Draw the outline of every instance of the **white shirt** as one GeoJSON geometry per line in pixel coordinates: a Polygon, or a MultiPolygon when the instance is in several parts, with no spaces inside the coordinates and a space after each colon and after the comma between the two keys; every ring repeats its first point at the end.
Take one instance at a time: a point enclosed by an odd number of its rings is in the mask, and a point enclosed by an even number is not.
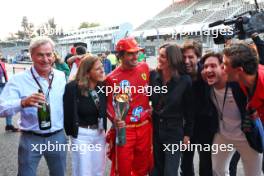
{"type": "Polygon", "coordinates": [[[219,113],[219,114],[223,113],[222,117],[222,121],[220,117],[219,120],[219,125],[220,133],[224,136],[229,139],[236,140],[246,140],[245,136],[241,129],[241,115],[238,107],[233,96],[232,90],[228,87],[225,103],[223,108],[224,97],[225,93],[225,88],[223,89],[218,90],[214,88],[213,87],[211,97],[219,113]]]}
{"type": "Polygon", "coordinates": [[[69,77],[69,81],[71,81],[75,79],[78,69],[78,68],[76,63],[73,63],[71,69],[69,77]]]}
{"type": "MultiPolygon", "coordinates": [[[[63,98],[64,90],[66,82],[64,73],[53,68],[54,76],[53,81],[51,87],[50,94],[49,98],[51,115],[51,128],[47,130],[39,130],[37,111],[37,107],[33,107],[21,108],[21,100],[33,94],[38,92],[39,88],[32,75],[29,69],[21,73],[14,75],[8,82],[4,88],[0,96],[0,116],[6,117],[7,116],[12,116],[19,112],[21,113],[21,117],[18,122],[19,126],[21,130],[29,131],[33,131],[37,133],[48,133],[53,132],[57,130],[63,129],[63,98]]],[[[33,67],[33,72],[36,78],[42,87],[45,95],[48,89],[48,81],[39,75],[33,67]]]]}

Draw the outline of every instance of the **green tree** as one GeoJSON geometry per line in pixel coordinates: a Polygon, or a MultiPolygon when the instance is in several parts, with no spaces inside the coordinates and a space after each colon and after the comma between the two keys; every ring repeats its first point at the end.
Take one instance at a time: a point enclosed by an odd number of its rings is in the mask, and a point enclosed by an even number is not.
{"type": "Polygon", "coordinates": [[[54,17],[49,19],[48,20],[47,22],[42,24],[36,31],[37,35],[41,36],[42,35],[48,36],[54,40],[55,40],[59,37],[61,36],[61,30],[58,30],[57,27],[57,23],[56,25],[54,17]]]}
{"type": "MultiPolygon", "coordinates": [[[[9,35],[6,40],[9,41],[17,40],[18,39],[17,35],[16,35],[13,33],[9,33],[9,35]]],[[[0,39],[0,41],[1,41],[1,40],[0,39]]]]}
{"type": "Polygon", "coordinates": [[[19,31],[15,34],[18,36],[18,39],[25,39],[26,37],[26,35],[24,31],[18,30],[19,31]]]}
{"type": "Polygon", "coordinates": [[[48,21],[48,24],[50,28],[55,29],[56,29],[57,25],[56,25],[54,17],[52,19],[51,17],[48,21]]]}
{"type": "Polygon", "coordinates": [[[27,17],[25,15],[22,19],[21,25],[22,29],[23,30],[17,30],[19,31],[15,34],[18,36],[18,39],[29,39],[34,37],[35,36],[34,33],[34,27],[33,23],[31,23],[29,22],[27,17]]]}

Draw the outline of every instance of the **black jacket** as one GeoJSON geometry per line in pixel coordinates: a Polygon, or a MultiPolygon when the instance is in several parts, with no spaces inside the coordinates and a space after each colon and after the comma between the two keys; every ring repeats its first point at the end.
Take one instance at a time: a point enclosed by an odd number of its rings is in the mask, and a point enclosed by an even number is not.
{"type": "MultiPolygon", "coordinates": [[[[178,78],[174,77],[168,82],[167,87],[168,92],[166,94],[153,92],[150,98],[152,102],[153,110],[152,118],[153,120],[154,133],[154,137],[158,137],[160,141],[165,143],[174,142],[182,140],[183,136],[191,136],[193,127],[193,109],[192,102],[193,102],[191,90],[191,83],[192,85],[191,78],[187,75],[182,75],[178,78]]],[[[162,87],[162,79],[160,74],[156,71],[152,71],[150,74],[150,86],[157,86],[162,87]]]]}
{"type": "Polygon", "coordinates": [[[202,65],[199,61],[198,66],[198,74],[197,78],[192,84],[192,89],[194,109],[194,126],[193,131],[192,142],[196,143],[205,144],[211,144],[218,127],[217,110],[213,103],[212,102],[210,96],[210,88],[202,78],[201,75],[202,65]]]}
{"type": "MultiPolygon", "coordinates": [[[[77,111],[78,94],[78,88],[77,83],[76,81],[72,81],[66,85],[64,94],[63,98],[64,116],[64,126],[66,134],[69,135],[74,136],[72,137],[77,138],[78,132],[79,123],[79,119],[77,111]]],[[[100,118],[103,118],[103,122],[105,130],[106,130],[107,126],[106,115],[106,97],[103,93],[98,91],[98,95],[100,100],[99,115],[100,118]]]]}

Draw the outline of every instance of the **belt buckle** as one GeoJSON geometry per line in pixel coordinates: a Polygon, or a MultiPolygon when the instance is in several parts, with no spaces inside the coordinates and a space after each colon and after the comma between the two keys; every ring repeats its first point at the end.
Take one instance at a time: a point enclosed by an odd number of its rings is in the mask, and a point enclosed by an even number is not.
{"type": "Polygon", "coordinates": [[[34,133],[33,131],[33,134],[43,137],[49,137],[55,134],[56,134],[62,130],[58,130],[53,132],[47,133],[34,133]]]}

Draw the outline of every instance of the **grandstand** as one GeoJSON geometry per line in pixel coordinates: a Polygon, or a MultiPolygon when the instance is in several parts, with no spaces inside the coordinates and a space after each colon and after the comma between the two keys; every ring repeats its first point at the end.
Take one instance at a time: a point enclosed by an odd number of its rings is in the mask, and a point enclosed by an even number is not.
{"type": "Polygon", "coordinates": [[[194,3],[195,5],[195,2],[190,0],[185,0],[187,1],[183,1],[181,2],[175,3],[171,5],[159,13],[156,17],[161,17],[166,16],[172,13],[177,13],[179,14],[186,9],[190,8],[194,3]]]}
{"type": "Polygon", "coordinates": [[[113,50],[116,43],[119,39],[124,37],[127,33],[131,32],[133,26],[129,23],[124,23],[117,25],[105,26],[101,26],[90,28],[84,29],[80,29],[66,32],[66,36],[62,37],[63,38],[58,39],[57,48],[56,48],[59,53],[63,56],[68,52],[69,52],[69,48],[75,43],[79,42],[83,42],[87,44],[87,50],[90,52],[95,54],[100,53],[103,51],[109,51],[113,50]]]}
{"type": "Polygon", "coordinates": [[[203,22],[204,20],[205,19],[210,16],[214,13],[214,11],[208,10],[202,10],[204,11],[199,11],[197,14],[195,11],[194,15],[190,16],[192,17],[188,19],[184,24],[188,24],[199,23],[203,22]]]}
{"type": "Polygon", "coordinates": [[[208,18],[207,19],[205,22],[210,22],[208,23],[223,19],[226,19],[233,15],[236,10],[236,7],[230,7],[225,9],[219,10],[218,9],[217,13],[215,13],[208,18]]]}
{"type": "Polygon", "coordinates": [[[22,60],[23,55],[25,50],[29,49],[28,48],[29,42],[29,40],[17,40],[15,41],[1,41],[0,44],[0,52],[7,61],[11,63],[13,61],[18,61],[22,60]]]}
{"type": "MultiPolygon", "coordinates": [[[[147,54],[150,56],[156,55],[158,46],[159,46],[165,42],[174,42],[181,44],[186,39],[196,39],[201,41],[204,47],[222,47],[214,44],[212,39],[212,35],[205,35],[205,32],[209,30],[215,30],[226,27],[224,25],[218,26],[212,29],[208,27],[208,24],[220,20],[232,18],[234,16],[250,10],[255,10],[255,6],[252,0],[174,0],[172,4],[167,7],[156,14],[153,18],[149,19],[137,27],[131,34],[136,37],[142,47],[146,48],[147,54]]],[[[96,54],[97,53],[108,50],[113,50],[115,45],[118,40],[126,35],[126,33],[132,31],[132,25],[129,23],[123,23],[123,24],[107,26],[101,26],[93,28],[68,31],[66,35],[58,39],[57,51],[61,56],[65,56],[69,49],[74,43],[83,42],[87,44],[89,51],[96,54]]],[[[28,41],[23,44],[19,44],[19,42],[0,42],[0,51],[6,56],[10,55],[14,57],[15,55],[28,46],[28,41]]],[[[264,9],[264,0],[258,0],[260,9],[264,9]]]]}
{"type": "MultiPolygon", "coordinates": [[[[60,38],[56,41],[56,51],[60,56],[64,57],[70,52],[70,48],[76,43],[82,42],[87,44],[87,50],[93,54],[97,54],[106,51],[112,51],[117,41],[132,31],[132,25],[129,23],[122,23],[122,24],[107,26],[100,26],[91,28],[74,30],[70,31],[66,31],[64,36],[60,38]]],[[[20,57],[23,50],[27,49],[29,44],[29,40],[23,41],[16,40],[14,41],[0,42],[0,53],[6,58],[12,58],[12,60],[19,60],[20,57]]]]}
{"type": "MultiPolygon", "coordinates": [[[[255,4],[250,0],[185,0],[177,1],[175,0],[173,4],[170,5],[152,18],[148,20],[136,28],[132,34],[139,40],[141,45],[146,48],[153,47],[153,42],[160,45],[165,42],[174,42],[181,43],[187,38],[194,38],[198,39],[202,42],[205,47],[222,47],[213,45],[212,36],[203,36],[203,31],[212,30],[208,28],[208,24],[214,22],[218,20],[228,19],[234,16],[250,10],[255,10],[255,4]],[[183,34],[189,34],[187,35],[181,35],[183,34]]],[[[262,10],[264,8],[264,4],[263,0],[258,0],[259,6],[262,10]]],[[[219,26],[216,28],[224,28],[224,26],[219,26]]]]}

